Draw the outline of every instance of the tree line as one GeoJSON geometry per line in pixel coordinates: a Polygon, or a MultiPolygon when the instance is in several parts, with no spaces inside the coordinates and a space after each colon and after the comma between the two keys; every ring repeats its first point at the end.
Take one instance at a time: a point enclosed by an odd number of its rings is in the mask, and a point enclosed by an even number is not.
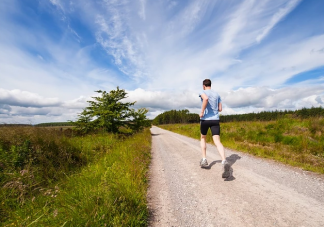
{"type": "Polygon", "coordinates": [[[313,107],[311,108],[303,108],[299,110],[282,110],[268,111],[264,111],[257,113],[238,114],[236,115],[222,115],[220,118],[221,122],[245,121],[266,121],[277,120],[284,117],[298,118],[303,119],[311,117],[319,117],[324,116],[324,108],[320,107],[313,107]]]}
{"type": "Polygon", "coordinates": [[[160,114],[153,119],[152,124],[156,125],[165,124],[185,123],[197,123],[201,120],[200,119],[198,114],[190,113],[189,110],[185,109],[186,110],[175,110],[165,111],[165,112],[160,114]]]}
{"type": "Polygon", "coordinates": [[[41,123],[34,126],[39,127],[45,127],[60,126],[73,126],[73,123],[71,122],[49,122],[47,123],[41,123]]]}
{"type": "MultiPolygon", "coordinates": [[[[311,117],[324,117],[324,107],[313,107],[311,108],[303,108],[299,110],[282,110],[268,111],[264,111],[257,113],[252,113],[229,115],[220,115],[220,122],[248,121],[266,121],[277,120],[284,117],[299,118],[303,119],[311,117]]],[[[160,114],[152,120],[152,124],[156,125],[165,124],[188,123],[199,123],[200,119],[198,114],[190,113],[186,109],[184,110],[174,110],[166,111],[160,114]]]]}
{"type": "Polygon", "coordinates": [[[23,127],[32,126],[29,124],[10,124],[2,123],[1,125],[0,123],[0,127],[15,127],[20,126],[18,127],[23,127]]]}

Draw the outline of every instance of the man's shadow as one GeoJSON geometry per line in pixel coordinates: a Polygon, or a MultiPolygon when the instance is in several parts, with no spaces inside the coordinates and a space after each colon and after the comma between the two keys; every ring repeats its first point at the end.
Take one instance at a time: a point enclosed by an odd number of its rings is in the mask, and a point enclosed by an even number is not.
{"type": "Polygon", "coordinates": [[[210,170],[212,166],[216,164],[217,163],[221,163],[221,160],[217,160],[215,161],[214,161],[210,163],[209,164],[206,168],[205,166],[204,169],[210,170]]]}
{"type": "Polygon", "coordinates": [[[233,175],[234,169],[233,171],[232,165],[238,160],[242,158],[240,156],[236,154],[232,154],[232,155],[226,158],[226,159],[230,166],[230,175],[229,177],[224,179],[224,181],[231,181],[235,180],[235,177],[233,175]]]}
{"type": "MultiPolygon", "coordinates": [[[[227,161],[230,166],[230,176],[223,181],[231,181],[235,180],[235,176],[234,178],[233,173],[234,172],[232,166],[237,160],[241,159],[241,157],[240,156],[236,154],[232,154],[232,155],[226,158],[227,161]]],[[[218,160],[211,162],[208,166],[203,169],[206,169],[210,170],[214,164],[215,165],[217,163],[221,163],[221,160],[218,160]]]]}

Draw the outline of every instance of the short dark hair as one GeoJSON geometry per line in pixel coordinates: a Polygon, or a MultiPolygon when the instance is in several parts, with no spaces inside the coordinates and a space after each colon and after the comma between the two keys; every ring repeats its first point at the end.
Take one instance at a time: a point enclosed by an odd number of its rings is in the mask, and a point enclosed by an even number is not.
{"type": "Polygon", "coordinates": [[[207,87],[211,87],[211,80],[210,79],[206,79],[203,81],[203,85],[205,85],[207,87]]]}

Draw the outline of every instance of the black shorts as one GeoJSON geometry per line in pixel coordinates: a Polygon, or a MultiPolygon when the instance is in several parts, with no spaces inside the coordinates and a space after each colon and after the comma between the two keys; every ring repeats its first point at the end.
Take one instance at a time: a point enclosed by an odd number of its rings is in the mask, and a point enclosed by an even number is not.
{"type": "Polygon", "coordinates": [[[220,127],[219,120],[201,120],[200,123],[200,130],[202,135],[206,135],[208,131],[209,127],[210,128],[213,136],[216,135],[220,135],[220,127]]]}

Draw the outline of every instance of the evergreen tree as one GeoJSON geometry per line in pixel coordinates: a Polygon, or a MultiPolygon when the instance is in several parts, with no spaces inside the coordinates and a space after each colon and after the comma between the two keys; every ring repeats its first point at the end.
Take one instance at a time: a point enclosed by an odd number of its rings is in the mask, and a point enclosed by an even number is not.
{"type": "Polygon", "coordinates": [[[147,109],[143,108],[136,111],[130,108],[136,102],[121,102],[122,99],[126,98],[127,93],[123,90],[118,88],[109,92],[99,90],[95,91],[101,95],[97,97],[92,97],[95,101],[87,101],[90,105],[83,110],[79,115],[79,119],[75,123],[77,129],[85,133],[95,130],[100,129],[110,132],[117,133],[121,127],[131,128],[134,132],[142,129],[142,128],[150,125],[149,121],[146,117],[147,109]]]}

